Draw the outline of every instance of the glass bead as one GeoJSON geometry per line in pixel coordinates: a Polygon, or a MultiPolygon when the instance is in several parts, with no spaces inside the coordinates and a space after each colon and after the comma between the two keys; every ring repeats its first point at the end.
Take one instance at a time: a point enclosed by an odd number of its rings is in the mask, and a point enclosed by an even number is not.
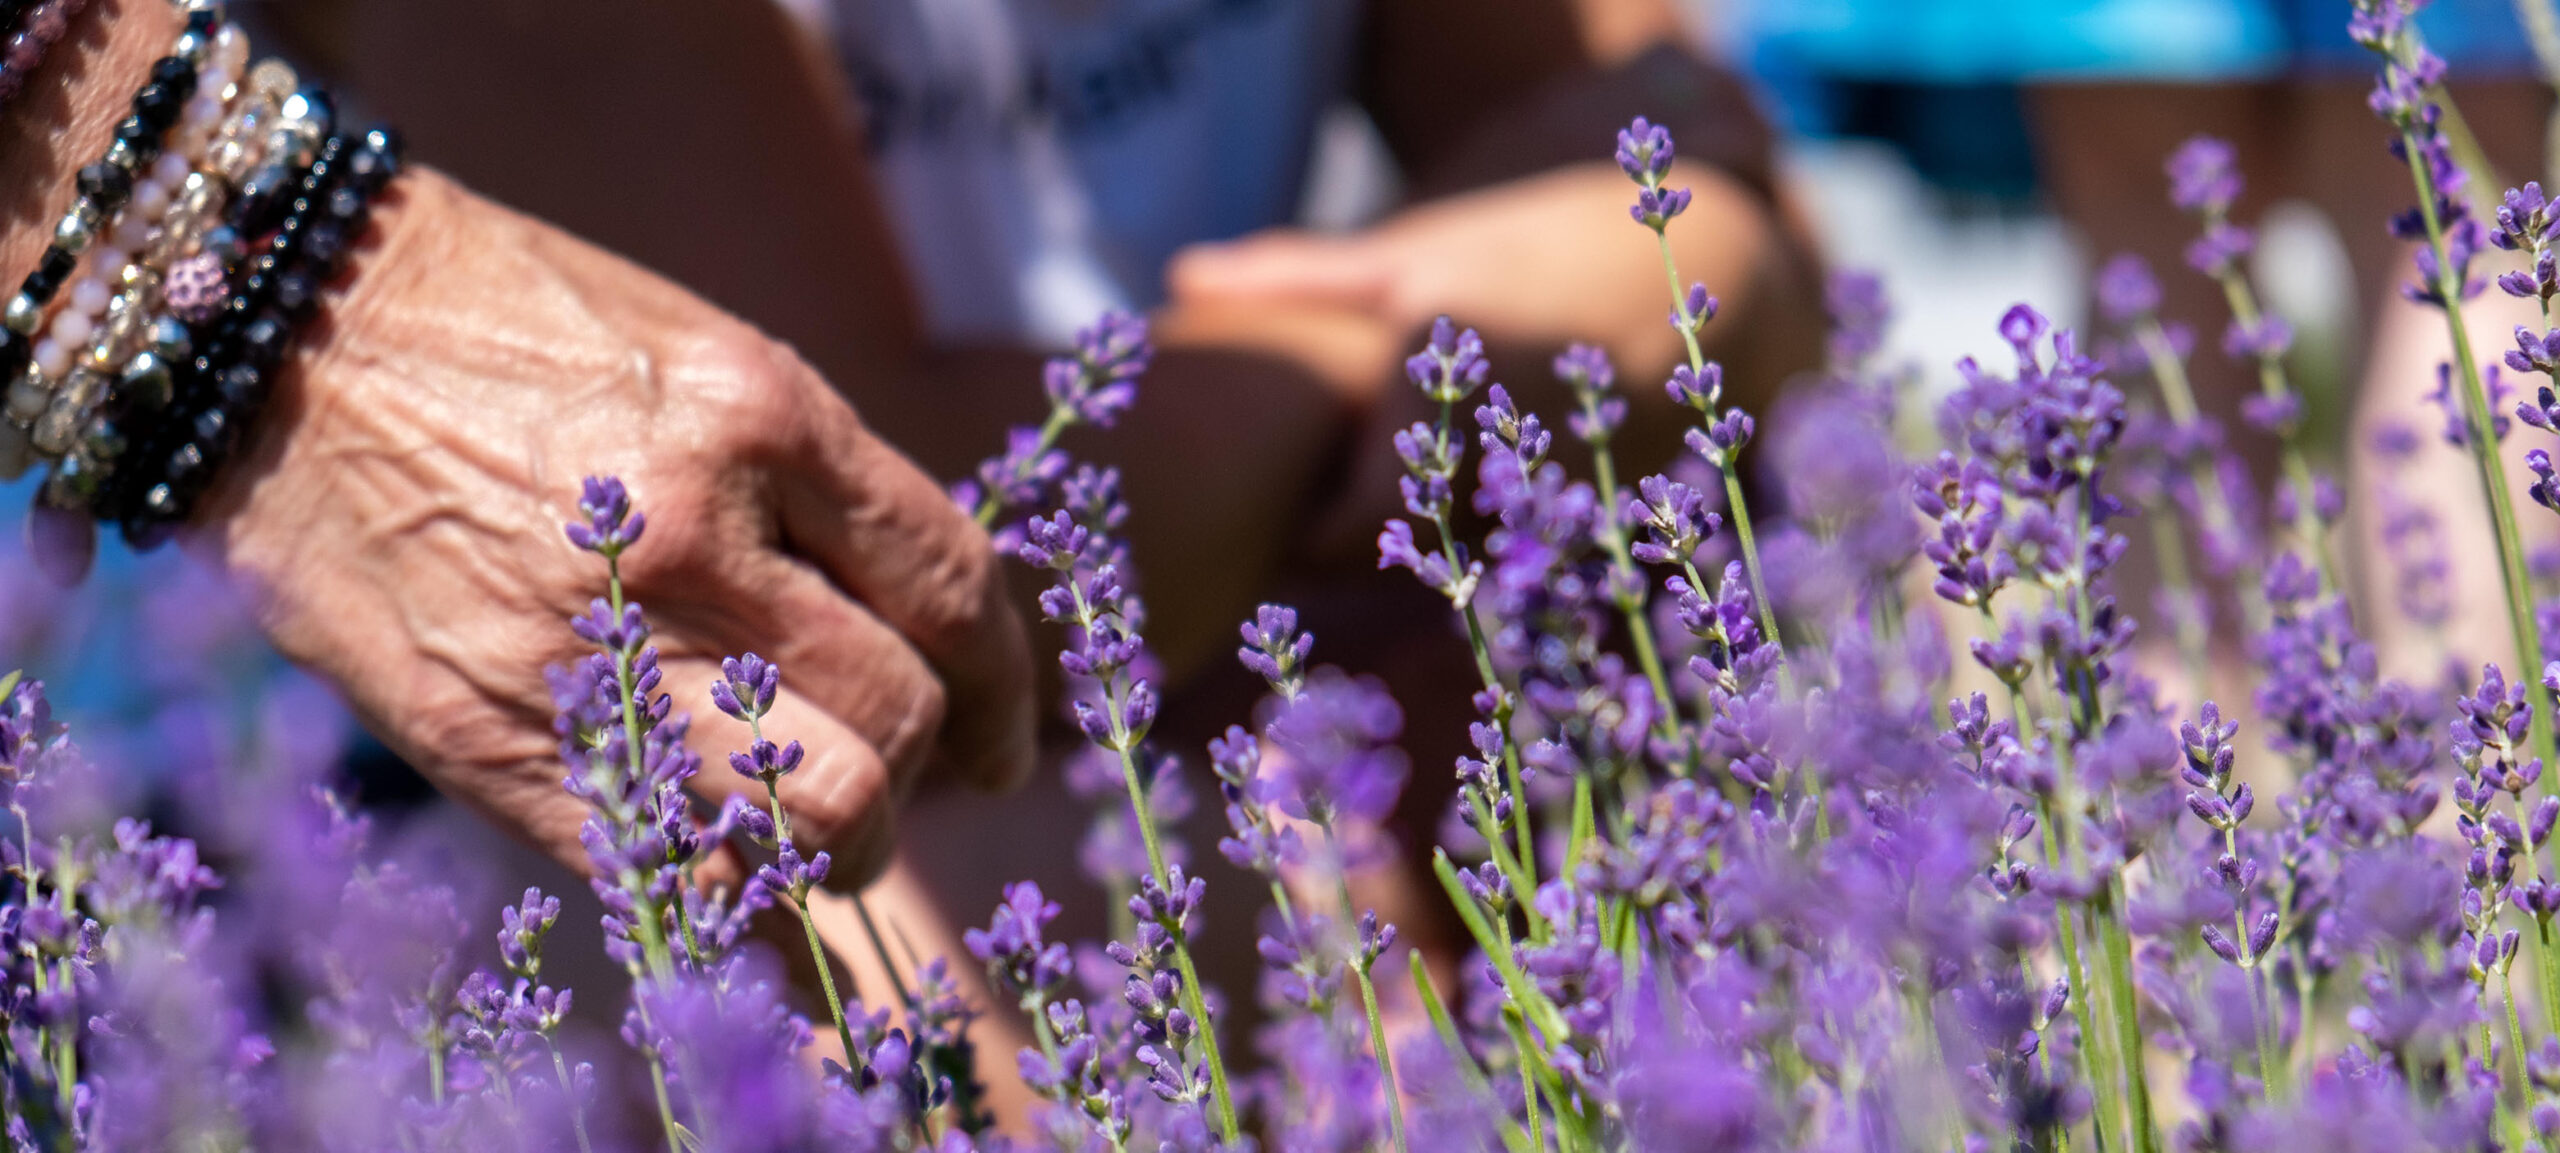
{"type": "Polygon", "coordinates": [[[137,212],[129,212],[120,217],[110,238],[115,247],[129,251],[144,249],[159,228],[158,224],[153,218],[137,212]]]}
{"type": "Polygon", "coordinates": [[[252,321],[242,332],[243,361],[224,370],[223,379],[226,395],[231,393],[231,374],[236,370],[255,366],[260,369],[274,365],[280,361],[291,336],[292,327],[281,311],[270,311],[252,321]]]}
{"type": "Polygon", "coordinates": [[[306,319],[318,303],[319,290],[315,279],[309,272],[295,271],[283,274],[278,278],[273,298],[276,305],[288,316],[297,320],[306,319]]]}
{"type": "Polygon", "coordinates": [[[185,364],[190,354],[187,327],[172,316],[163,316],[151,321],[151,352],[168,364],[185,364]]]}
{"type": "Polygon", "coordinates": [[[51,398],[51,392],[42,379],[32,374],[22,372],[11,383],[6,393],[5,412],[9,423],[15,426],[22,426],[30,423],[43,413],[51,398]]]}
{"type": "Polygon", "coordinates": [[[86,250],[93,239],[96,223],[93,216],[76,209],[63,217],[54,232],[53,243],[56,248],[76,255],[86,250]]]}
{"type": "Polygon", "coordinates": [[[33,298],[40,305],[51,300],[55,296],[77,266],[77,254],[55,245],[48,248],[36,269],[32,271],[22,283],[22,293],[33,298]]]}
{"type": "Polygon", "coordinates": [[[31,427],[31,438],[38,452],[48,457],[61,457],[70,451],[78,432],[78,409],[69,403],[68,392],[54,396],[53,401],[31,427]]]}
{"type": "Polygon", "coordinates": [[[164,133],[175,124],[184,107],[185,99],[173,86],[155,82],[145,85],[136,92],[132,100],[133,117],[158,133],[164,133]]]}
{"type": "MultiPolygon", "coordinates": [[[[190,440],[172,453],[164,472],[172,486],[182,484],[193,477],[206,463],[207,451],[196,442],[190,440]]],[[[212,409],[199,416],[196,424],[199,434],[209,426],[218,433],[226,429],[226,418],[221,409],[212,409]]]]}
{"type": "Polygon", "coordinates": [[[155,175],[138,183],[133,192],[130,214],[156,220],[165,214],[170,202],[171,194],[169,187],[155,175]]]}
{"type": "Polygon", "coordinates": [[[248,84],[250,92],[280,100],[300,87],[300,78],[291,65],[280,59],[271,57],[260,61],[249,71],[248,84]]]}
{"type": "Polygon", "coordinates": [[[311,125],[318,136],[326,136],[333,130],[335,118],[335,104],[324,90],[314,85],[305,84],[284,100],[281,106],[282,113],[287,119],[311,125]]]}
{"type": "Polygon", "coordinates": [[[247,38],[236,26],[226,25],[218,31],[212,57],[214,66],[230,76],[239,76],[247,63],[250,46],[247,38]]]}
{"type": "Polygon", "coordinates": [[[235,196],[234,218],[239,233],[246,235],[261,234],[274,228],[281,220],[290,203],[295,181],[293,173],[280,163],[267,163],[256,168],[240,185],[235,196]]]}
{"type": "Polygon", "coordinates": [[[76,176],[76,187],[81,195],[96,200],[119,202],[131,192],[133,174],[114,165],[100,162],[83,167],[76,176]]]}
{"type": "Polygon", "coordinates": [[[345,252],[345,232],[342,226],[334,220],[323,218],[312,224],[305,232],[303,247],[307,259],[318,267],[332,267],[345,252]]]}
{"type": "MultiPolygon", "coordinates": [[[[94,462],[110,461],[122,456],[130,444],[122,423],[102,412],[92,417],[81,433],[78,445],[79,453],[74,459],[85,457],[94,462]]],[[[91,483],[84,495],[93,495],[96,489],[95,481],[101,477],[103,471],[92,466],[91,483]]]]}
{"type": "Polygon", "coordinates": [[[118,379],[118,388],[137,412],[153,412],[165,407],[174,394],[174,377],[166,361],[154,352],[147,351],[138,354],[128,361],[118,379]]]}
{"type": "Polygon", "coordinates": [[[150,174],[151,178],[173,192],[183,186],[192,171],[192,166],[185,156],[174,153],[164,153],[153,162],[150,174]]]}
{"type": "Polygon", "coordinates": [[[34,462],[33,445],[27,433],[5,422],[0,422],[0,482],[14,481],[25,474],[34,462]]]}

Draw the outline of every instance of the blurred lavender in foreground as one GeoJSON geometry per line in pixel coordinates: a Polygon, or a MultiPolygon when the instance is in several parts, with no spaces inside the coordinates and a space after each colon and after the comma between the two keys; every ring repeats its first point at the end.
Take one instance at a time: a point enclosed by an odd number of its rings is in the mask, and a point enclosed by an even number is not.
{"type": "MultiPolygon", "coordinates": [[[[2199,139],[2168,163],[2168,195],[2203,222],[2190,261],[2231,304],[2222,347],[2260,372],[2248,422],[2288,459],[2276,491],[2259,493],[2185,382],[2194,339],[2163,317],[2151,270],[2118,260],[2099,276],[2103,338],[2087,342],[2022,304],[2000,318],[1998,362],[1965,361],[1925,449],[1905,437],[1906,373],[1882,360],[1890,303],[1871,277],[1836,281],[1828,363],[1766,421],[1729,406],[1701,339],[1716,301],[1664,264],[1683,351],[1662,392],[1690,421],[1687,460],[1621,484],[1612,439],[1648,412],[1597,349],[1571,347],[1549,366],[1573,403],[1558,425],[1502,384],[1478,334],[1443,319],[1406,367],[1429,416],[1395,433],[1404,513],[1380,528],[1378,558],[1445,599],[1475,673],[1447,845],[1417,845],[1393,813],[1430,775],[1399,749],[1410,716],[1380,682],[1328,666],[1295,610],[1266,604],[1239,628],[1238,661],[1269,693],[1205,749],[1205,776],[1158,739],[1160,696],[1116,473],[1067,458],[1056,434],[1125,412],[1149,355],[1140,321],[1106,317],[1046,374],[1048,412],[956,494],[1038,572],[1082,749],[1065,770],[1098,813],[1081,859],[1116,917],[1112,941],[1084,950],[1054,934],[1066,906],[1094,899],[1065,870],[1015,885],[955,958],[913,958],[874,938],[899,1003],[873,1008],[840,997],[806,909],[833,860],[794,839],[780,787],[808,752],[766,726],[784,671],[750,653],[723,662],[709,702],[747,730],[729,769],[764,799],[697,805],[698,762],[620,559],[649,543],[632,493],[591,480],[568,538],[601,561],[604,595],[568,626],[594,650],[552,677],[566,787],[581,800],[610,956],[630,980],[616,1044],[578,1032],[552,951],[561,903],[532,890],[485,923],[325,793],[282,805],[267,832],[281,862],[235,896],[187,843],[122,819],[30,680],[0,692],[0,785],[8,800],[0,1084],[15,1148],[882,1149],[2123,1150],[2543,1150],[2560,1134],[2560,948],[2548,721],[2560,664],[2545,664],[2509,508],[2496,516],[2524,669],[2481,663],[2440,689],[2386,677],[2327,554],[2341,497],[2299,449],[2303,402],[2284,377],[2290,330],[2255,307],[2235,150],[2199,139]],[[2172,570],[2159,603],[2193,683],[2164,687],[2136,667],[2137,619],[2115,582],[2137,532],[2172,570]],[[801,915],[838,1061],[809,1062],[814,1036],[746,927],[776,905],[801,915]],[[1209,920],[1256,927],[1262,1024],[1242,1037],[1192,955],[1209,920]],[[1375,904],[1424,861],[1463,933],[1455,948],[1415,950],[1375,904]],[[1226,818],[1214,883],[1172,825],[1203,802],[1226,818]],[[1018,1012],[1034,1042],[1018,1054],[981,1053],[973,1023],[1018,1012]],[[982,1080],[1012,1073],[1036,1100],[1026,1116],[990,1117],[982,1080]],[[746,854],[746,881],[705,889],[699,867],[716,851],[746,854]],[[2247,701],[2179,700],[2243,661],[2247,701]],[[982,969],[997,1003],[969,1004],[952,965],[982,969]]],[[[2420,248],[2413,297],[2455,319],[2504,251],[2503,291],[2549,302],[2555,213],[2535,186],[2509,193],[2492,229],[2470,218],[2442,131],[2441,76],[2399,3],[2364,0],[2353,32],[2385,59],[2375,98],[2421,199],[2396,227],[2420,248]]],[[[2457,341],[2441,395],[2496,507],[2505,388],[2457,341]]],[[[1617,141],[1635,223],[1662,238],[1688,208],[1668,132],[1639,119],[1617,141]]],[[[2439,620],[2450,571],[2433,518],[2394,507],[2402,609],[2439,620]]],[[[2554,334],[2525,330],[2505,367],[2552,379],[2554,334]]],[[[2560,427],[2549,384],[2512,415],[2542,433],[2560,427]]],[[[2548,454],[2535,452],[2528,494],[2556,508],[2548,454]]],[[[2403,431],[2377,447],[2407,461],[2429,440],[2403,431]]]]}

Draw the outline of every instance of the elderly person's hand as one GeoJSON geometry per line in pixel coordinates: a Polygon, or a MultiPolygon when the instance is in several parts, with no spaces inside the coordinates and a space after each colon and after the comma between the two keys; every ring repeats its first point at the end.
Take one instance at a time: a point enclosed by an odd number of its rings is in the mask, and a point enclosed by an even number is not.
{"type": "MultiPolygon", "coordinates": [[[[650,518],[646,538],[622,559],[629,593],[647,609],[675,699],[702,717],[721,654],[760,650],[794,674],[770,725],[812,750],[781,792],[800,832],[837,853],[839,884],[867,877],[884,857],[894,804],[927,767],[979,784],[1007,785],[1029,768],[1031,663],[987,538],[932,480],[864,428],[851,409],[788,350],[647,272],[420,170],[395,187],[349,292],[335,301],[194,535],[251,586],[265,627],[281,650],[338,686],[372,730],[445,790],[575,867],[584,805],[563,791],[542,670],[580,649],[564,622],[602,590],[603,566],[563,538],[585,473],[620,475],[650,518]]],[[[745,740],[713,716],[694,735],[708,755],[745,740]]],[[[701,773],[696,784],[713,795],[741,784],[724,770],[701,773]]]]}

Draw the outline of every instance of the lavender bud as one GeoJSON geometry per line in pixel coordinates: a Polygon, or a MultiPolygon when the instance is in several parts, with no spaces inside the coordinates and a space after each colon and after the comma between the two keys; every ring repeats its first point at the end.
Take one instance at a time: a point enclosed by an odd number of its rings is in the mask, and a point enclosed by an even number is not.
{"type": "Polygon", "coordinates": [[[2222,932],[2216,927],[2208,925],[2201,929],[2200,936],[2209,949],[2227,962],[2238,964],[2240,960],[2240,954],[2237,946],[2222,932]]]}
{"type": "Polygon", "coordinates": [[[2214,137],[2199,135],[2183,143],[2167,161],[2172,203],[2183,210],[2218,216],[2227,212],[2241,193],[2242,184],[2236,161],[2236,150],[2227,142],[2214,137]]]}

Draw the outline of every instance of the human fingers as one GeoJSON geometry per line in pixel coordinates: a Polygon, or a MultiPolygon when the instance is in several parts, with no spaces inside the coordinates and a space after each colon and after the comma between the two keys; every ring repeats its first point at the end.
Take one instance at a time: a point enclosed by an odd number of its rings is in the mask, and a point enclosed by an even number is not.
{"type": "Polygon", "coordinates": [[[776,479],[785,548],[809,561],[835,585],[917,651],[940,678],[947,709],[936,745],[942,764],[965,781],[996,788],[1011,787],[1027,776],[1033,761],[1034,679],[1027,633],[1007,598],[1000,564],[987,534],[914,464],[862,427],[850,410],[819,387],[797,466],[776,479]]]}
{"type": "MultiPolygon", "coordinates": [[[[763,814],[753,823],[788,832],[802,858],[813,863],[821,851],[830,859],[820,883],[837,891],[857,888],[878,874],[887,861],[898,791],[885,758],[862,735],[786,684],[756,723],[773,750],[759,758],[750,730],[708,707],[711,687],[722,675],[718,662],[708,657],[689,657],[665,663],[667,683],[696,717],[686,743],[703,761],[688,788],[716,808],[736,801],[763,814]]],[[[696,870],[698,882],[728,881],[741,862],[712,859],[696,870]]]]}
{"type": "Polygon", "coordinates": [[[1363,310],[1381,306],[1393,288],[1391,267],[1364,238],[1353,236],[1331,236],[1292,230],[1273,230],[1233,241],[1190,245],[1176,253],[1167,267],[1167,285],[1176,301],[1198,301],[1223,298],[1283,298],[1363,310]]]}

